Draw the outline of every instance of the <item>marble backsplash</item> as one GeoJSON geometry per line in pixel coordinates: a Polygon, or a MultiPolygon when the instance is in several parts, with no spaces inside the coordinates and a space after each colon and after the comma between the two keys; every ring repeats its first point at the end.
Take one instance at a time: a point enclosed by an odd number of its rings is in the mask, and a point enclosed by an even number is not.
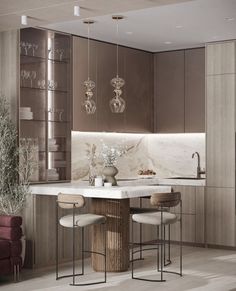
{"type": "Polygon", "coordinates": [[[72,180],[77,181],[88,178],[89,168],[91,157],[95,158],[93,170],[96,175],[101,175],[103,167],[103,160],[101,154],[103,144],[122,148],[126,149],[126,153],[117,159],[117,167],[119,171],[117,178],[132,178],[138,176],[138,171],[148,169],[154,170],[159,178],[178,176],[196,176],[197,162],[196,158],[192,159],[192,155],[195,151],[199,152],[201,159],[201,167],[205,168],[205,133],[187,134],[131,134],[109,133],[98,133],[76,132],[72,132],[72,180]]]}

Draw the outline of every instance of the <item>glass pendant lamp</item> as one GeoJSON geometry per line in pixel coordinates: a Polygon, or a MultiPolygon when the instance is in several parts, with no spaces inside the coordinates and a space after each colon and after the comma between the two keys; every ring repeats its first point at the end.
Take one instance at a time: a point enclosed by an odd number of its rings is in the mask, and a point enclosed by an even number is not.
{"type": "Polygon", "coordinates": [[[122,88],[125,84],[125,80],[119,77],[119,53],[118,48],[119,50],[118,39],[119,29],[118,25],[118,21],[124,18],[122,17],[124,16],[112,16],[112,19],[117,21],[116,26],[116,35],[117,39],[116,52],[116,63],[117,68],[116,77],[113,78],[110,83],[114,88],[113,93],[114,91],[115,96],[111,99],[109,103],[111,111],[114,113],[123,113],[125,109],[126,105],[126,104],[125,100],[121,97],[122,93],[121,87],[122,88]]]}
{"type": "Polygon", "coordinates": [[[94,94],[92,90],[95,88],[95,82],[91,80],[90,79],[90,25],[94,23],[94,21],[90,20],[86,20],[85,19],[84,24],[87,24],[88,28],[88,69],[88,78],[85,82],[84,80],[84,85],[86,89],[85,94],[85,100],[82,104],[82,106],[86,113],[90,115],[90,114],[94,114],[96,110],[96,104],[94,100],[93,99],[93,94],[94,94]]]}

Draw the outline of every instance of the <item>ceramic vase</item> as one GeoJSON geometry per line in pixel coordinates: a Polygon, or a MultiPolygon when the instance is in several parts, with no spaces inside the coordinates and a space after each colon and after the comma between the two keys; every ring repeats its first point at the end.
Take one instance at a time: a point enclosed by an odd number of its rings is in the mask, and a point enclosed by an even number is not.
{"type": "Polygon", "coordinates": [[[117,175],[118,171],[118,169],[114,166],[105,166],[103,170],[103,174],[105,178],[104,177],[104,182],[108,182],[112,183],[112,186],[117,186],[117,182],[115,176],[117,175]]]}

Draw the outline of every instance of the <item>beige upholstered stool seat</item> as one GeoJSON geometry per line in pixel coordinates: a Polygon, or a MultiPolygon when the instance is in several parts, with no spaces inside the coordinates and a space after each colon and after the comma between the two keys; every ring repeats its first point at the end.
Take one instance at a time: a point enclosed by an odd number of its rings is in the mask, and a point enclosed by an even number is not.
{"type": "MultiPolygon", "coordinates": [[[[75,223],[75,227],[83,227],[96,224],[102,224],[106,222],[106,217],[101,215],[92,214],[88,213],[89,214],[83,214],[75,215],[74,219],[75,223]]],[[[65,227],[72,228],[73,226],[73,215],[67,215],[62,217],[61,217],[59,221],[60,225],[64,226],[65,227]]]]}
{"type": "Polygon", "coordinates": [[[134,207],[130,207],[130,214],[136,214],[143,213],[147,213],[156,211],[155,209],[151,208],[146,208],[134,207]]]}
{"type": "MultiPolygon", "coordinates": [[[[157,225],[161,225],[161,212],[149,212],[151,213],[146,213],[134,214],[132,217],[133,221],[144,224],[149,224],[159,226],[157,225]]],[[[175,214],[168,212],[163,212],[163,224],[166,225],[175,223],[178,219],[178,218],[175,214]]]]}

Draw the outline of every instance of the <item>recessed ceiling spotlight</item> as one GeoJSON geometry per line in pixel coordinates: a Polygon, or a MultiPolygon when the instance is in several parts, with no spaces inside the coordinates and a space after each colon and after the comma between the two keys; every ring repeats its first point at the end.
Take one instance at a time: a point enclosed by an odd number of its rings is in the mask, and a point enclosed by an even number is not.
{"type": "Polygon", "coordinates": [[[131,31],[126,31],[126,34],[131,35],[134,33],[131,31]]]}
{"type": "Polygon", "coordinates": [[[178,29],[180,29],[184,27],[181,25],[178,25],[174,26],[178,29]]]}
{"type": "Polygon", "coordinates": [[[80,6],[76,5],[75,7],[74,5],[74,16],[80,16],[80,6]]]}
{"type": "Polygon", "coordinates": [[[172,42],[170,41],[167,41],[163,43],[167,44],[172,44],[172,42]]]}
{"type": "Polygon", "coordinates": [[[21,24],[23,25],[27,25],[28,23],[28,17],[25,15],[21,15],[21,24]]]}
{"type": "Polygon", "coordinates": [[[236,19],[233,17],[226,17],[225,20],[229,22],[234,21],[236,19]]]}

